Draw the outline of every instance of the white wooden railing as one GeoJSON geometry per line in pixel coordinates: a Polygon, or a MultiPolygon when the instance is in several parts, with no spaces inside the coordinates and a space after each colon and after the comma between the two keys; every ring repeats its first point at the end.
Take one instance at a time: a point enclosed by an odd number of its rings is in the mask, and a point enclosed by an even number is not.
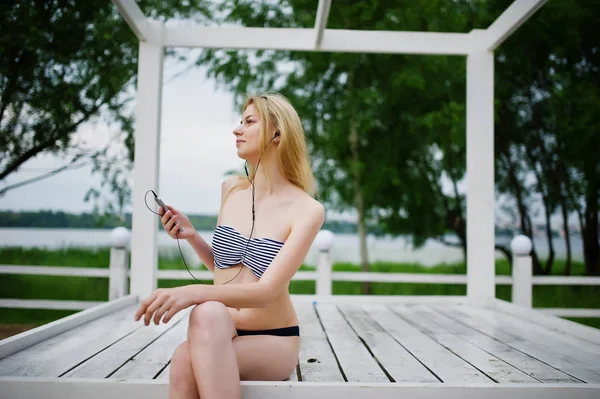
{"type": "MultiPolygon", "coordinates": [[[[315,243],[319,251],[316,271],[298,271],[292,280],[316,281],[316,295],[332,295],[332,281],[445,284],[467,284],[467,276],[451,274],[356,272],[336,272],[332,270],[330,250],[332,236],[315,243]]],[[[40,275],[91,277],[102,277],[109,278],[109,301],[128,295],[127,283],[129,275],[129,253],[126,246],[121,243],[111,248],[109,268],[102,268],[20,265],[0,265],[0,274],[40,275]]],[[[519,247],[519,241],[516,237],[512,244],[512,249],[514,254],[512,276],[495,276],[496,285],[512,285],[512,302],[525,307],[532,307],[532,285],[600,285],[600,277],[562,276],[532,276],[532,268],[531,257],[527,255],[530,251],[530,247],[519,247]]],[[[98,301],[45,300],[24,299],[0,299],[0,308],[23,308],[80,310],[95,306],[104,302],[98,301]]],[[[600,309],[562,308],[535,308],[540,311],[563,317],[600,317],[600,309]]],[[[190,276],[186,270],[158,270],[157,279],[186,279],[190,276]]],[[[212,280],[214,274],[207,270],[194,270],[193,275],[199,280],[212,280]]],[[[525,240],[520,243],[528,244],[525,240]]]]}

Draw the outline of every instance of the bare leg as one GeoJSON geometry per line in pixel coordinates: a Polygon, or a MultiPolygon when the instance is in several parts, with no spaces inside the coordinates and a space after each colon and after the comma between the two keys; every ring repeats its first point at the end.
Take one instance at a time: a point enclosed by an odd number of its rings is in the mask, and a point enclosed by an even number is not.
{"type": "Polygon", "coordinates": [[[200,399],[198,388],[193,371],[191,363],[190,348],[189,341],[187,340],[178,346],[171,358],[171,365],[169,377],[169,399],[200,399]]]}
{"type": "Polygon", "coordinates": [[[227,308],[220,302],[209,301],[196,306],[191,312],[188,330],[188,339],[190,346],[191,362],[196,381],[203,381],[198,386],[200,396],[204,399],[241,399],[241,391],[239,370],[235,351],[232,340],[237,335],[235,327],[227,308]]]}

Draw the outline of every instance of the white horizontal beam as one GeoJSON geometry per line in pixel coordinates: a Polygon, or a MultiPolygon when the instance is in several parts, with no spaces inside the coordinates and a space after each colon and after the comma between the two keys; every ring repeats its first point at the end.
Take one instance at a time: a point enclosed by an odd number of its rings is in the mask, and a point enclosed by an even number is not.
{"type": "Polygon", "coordinates": [[[548,314],[561,317],[581,317],[600,318],[600,309],[578,308],[535,308],[535,310],[548,314]]]}
{"type": "MultiPolygon", "coordinates": [[[[464,383],[444,383],[434,384],[428,383],[376,382],[335,382],[275,381],[240,381],[242,397],[248,399],[280,399],[284,391],[287,397],[297,398],[328,399],[334,397],[381,399],[394,399],[399,397],[416,398],[478,399],[483,397],[492,398],[516,397],[520,399],[562,399],[566,397],[570,399],[588,399],[600,395],[600,383],[567,384],[563,383],[464,383]]],[[[157,399],[166,398],[169,393],[169,381],[148,379],[90,378],[63,378],[2,376],[0,380],[3,397],[16,398],[83,397],[87,399],[128,399],[134,397],[149,399],[157,399]]]]}
{"type": "Polygon", "coordinates": [[[81,310],[90,308],[107,303],[104,301],[83,301],[61,300],[49,300],[27,299],[0,299],[0,308],[27,309],[42,309],[65,310],[81,310]]]}
{"type": "Polygon", "coordinates": [[[328,16],[331,4],[331,0],[319,0],[319,1],[315,23],[315,48],[319,48],[321,45],[323,34],[327,24],[328,16]]]}
{"type": "Polygon", "coordinates": [[[109,268],[98,268],[78,267],[72,266],[68,267],[56,266],[45,266],[29,265],[25,266],[17,265],[0,265],[0,274],[32,275],[70,276],[85,277],[109,277],[109,268]]]}
{"type": "Polygon", "coordinates": [[[136,36],[141,41],[154,42],[159,36],[157,30],[160,29],[160,25],[156,24],[146,18],[137,4],[135,0],[112,0],[125,20],[136,36]]]}
{"type": "Polygon", "coordinates": [[[509,37],[513,32],[533,15],[538,9],[542,7],[547,0],[516,0],[486,29],[486,47],[488,51],[493,51],[509,37]]]}
{"type": "Polygon", "coordinates": [[[167,47],[227,48],[232,49],[263,49],[305,51],[379,53],[413,54],[464,55],[469,54],[471,39],[471,35],[462,33],[411,32],[399,31],[367,31],[332,29],[324,29],[320,48],[315,48],[315,29],[285,28],[214,27],[206,27],[189,24],[164,27],[162,44],[167,47]]]}

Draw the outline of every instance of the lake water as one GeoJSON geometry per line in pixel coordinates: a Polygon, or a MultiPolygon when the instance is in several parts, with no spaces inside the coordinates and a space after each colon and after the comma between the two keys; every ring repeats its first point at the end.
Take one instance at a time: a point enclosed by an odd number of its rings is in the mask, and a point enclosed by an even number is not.
{"type": "MultiPolygon", "coordinates": [[[[52,249],[70,247],[85,247],[94,248],[110,246],[111,229],[52,229],[30,228],[0,228],[0,247],[43,247],[52,249]]],[[[445,246],[434,240],[428,240],[424,246],[415,250],[407,237],[386,238],[369,236],[368,241],[369,260],[373,262],[378,261],[403,262],[417,262],[427,266],[443,263],[451,263],[463,261],[462,250],[445,246]]],[[[360,259],[359,248],[359,237],[354,234],[335,234],[331,255],[334,262],[346,262],[359,263],[360,259]]],[[[169,237],[164,231],[159,231],[158,236],[159,251],[163,254],[172,254],[178,256],[177,242],[169,237]]],[[[188,264],[199,266],[199,260],[189,245],[185,242],[181,242],[181,246],[188,264]]],[[[582,242],[580,237],[576,236],[571,239],[573,259],[582,260],[582,242]]],[[[564,238],[555,238],[553,242],[557,259],[564,259],[566,252],[564,238]]],[[[547,240],[543,237],[538,237],[534,240],[539,256],[544,257],[548,255],[547,240]]],[[[304,261],[308,264],[316,264],[317,252],[313,245],[304,261]]],[[[212,240],[212,231],[199,231],[201,237],[210,244],[212,240]]],[[[497,242],[508,245],[510,238],[498,237],[497,242]]],[[[501,253],[497,252],[496,257],[503,257],[501,253]]]]}

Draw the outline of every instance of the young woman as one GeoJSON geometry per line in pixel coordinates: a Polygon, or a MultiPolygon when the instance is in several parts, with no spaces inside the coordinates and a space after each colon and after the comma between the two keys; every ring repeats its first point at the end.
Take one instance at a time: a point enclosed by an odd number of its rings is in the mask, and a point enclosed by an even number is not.
{"type": "Polygon", "coordinates": [[[221,206],[211,248],[198,234],[186,216],[172,207],[161,218],[162,225],[172,238],[186,238],[204,264],[214,273],[214,285],[191,285],[155,291],[143,301],[135,316],[137,321],[144,316],[144,324],[167,322],[180,310],[196,304],[190,313],[187,338],[172,355],[169,382],[169,398],[241,398],[240,380],[285,380],[293,371],[299,356],[299,323],[288,293],[289,282],[302,263],[324,220],[324,207],[314,199],[314,181],[309,162],[303,129],[296,111],[284,96],[271,92],[249,98],[244,105],[242,121],[233,132],[238,156],[248,162],[248,177],[229,177],[222,183],[221,206]]]}

